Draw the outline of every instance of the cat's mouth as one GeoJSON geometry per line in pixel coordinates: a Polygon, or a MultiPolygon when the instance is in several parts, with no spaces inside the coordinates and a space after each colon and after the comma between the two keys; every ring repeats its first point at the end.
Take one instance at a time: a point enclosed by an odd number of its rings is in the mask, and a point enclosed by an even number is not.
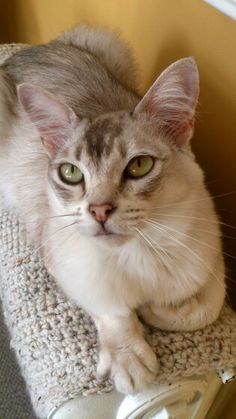
{"type": "Polygon", "coordinates": [[[99,232],[94,236],[104,236],[113,235],[117,235],[115,233],[109,232],[105,230],[103,230],[99,232]]]}
{"type": "Polygon", "coordinates": [[[104,236],[117,236],[117,234],[112,231],[110,231],[105,227],[103,226],[100,230],[100,231],[95,234],[95,237],[104,236]]]}
{"type": "Polygon", "coordinates": [[[123,237],[123,235],[107,229],[105,226],[102,226],[100,230],[93,236],[95,237],[103,239],[118,239],[122,237],[123,237]]]}

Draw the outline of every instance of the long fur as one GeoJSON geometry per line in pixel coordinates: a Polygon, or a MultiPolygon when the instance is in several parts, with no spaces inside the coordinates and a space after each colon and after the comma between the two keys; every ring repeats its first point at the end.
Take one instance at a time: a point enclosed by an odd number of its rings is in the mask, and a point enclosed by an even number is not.
{"type": "Polygon", "coordinates": [[[128,45],[119,39],[119,36],[114,33],[106,31],[100,28],[92,28],[85,25],[82,25],[71,30],[65,32],[57,39],[67,45],[72,45],[84,49],[97,57],[122,84],[131,89],[137,89],[137,71],[131,50],[128,45]]]}

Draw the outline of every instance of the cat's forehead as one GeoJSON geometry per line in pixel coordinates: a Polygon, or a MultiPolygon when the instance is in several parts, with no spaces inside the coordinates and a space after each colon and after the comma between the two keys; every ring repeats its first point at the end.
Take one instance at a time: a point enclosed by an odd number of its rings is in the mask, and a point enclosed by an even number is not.
{"type": "Polygon", "coordinates": [[[113,114],[100,117],[88,122],[80,140],[76,148],[76,157],[79,161],[82,151],[94,164],[98,165],[104,156],[107,160],[115,151],[123,155],[125,151],[124,148],[124,143],[122,134],[129,121],[130,117],[126,112],[118,112],[113,114]]]}
{"type": "Polygon", "coordinates": [[[81,156],[87,158],[96,166],[100,165],[101,161],[112,161],[114,158],[129,159],[140,153],[148,154],[148,152],[152,153],[155,149],[161,153],[163,148],[158,138],[158,133],[153,131],[152,126],[145,118],[140,118],[129,112],[125,111],[121,111],[101,116],[87,123],[76,145],[75,155],[77,160],[80,160],[81,156]]]}
{"type": "Polygon", "coordinates": [[[96,170],[101,167],[103,172],[128,163],[129,160],[138,155],[147,154],[162,158],[166,153],[166,147],[159,137],[158,133],[153,131],[152,125],[146,119],[137,117],[131,113],[126,111],[120,111],[100,116],[92,120],[83,120],[76,131],[72,142],[68,144],[58,155],[59,159],[67,159],[75,163],[80,161],[91,170],[93,168],[96,170]]]}

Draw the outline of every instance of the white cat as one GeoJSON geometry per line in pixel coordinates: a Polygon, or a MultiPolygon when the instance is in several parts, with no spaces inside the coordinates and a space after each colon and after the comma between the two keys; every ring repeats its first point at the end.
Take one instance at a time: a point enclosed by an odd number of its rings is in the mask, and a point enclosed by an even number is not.
{"type": "Polygon", "coordinates": [[[0,189],[5,207],[17,212],[26,225],[29,235],[41,250],[47,267],[66,294],[89,312],[97,325],[101,345],[98,372],[101,376],[110,373],[118,390],[127,393],[140,391],[152,382],[158,372],[158,360],[143,336],[143,328],[136,314],[150,324],[168,330],[195,330],[213,322],[219,314],[225,295],[224,268],[219,225],[212,201],[205,187],[203,173],[191,152],[189,142],[193,134],[195,108],[197,103],[199,86],[197,66],[191,57],[176,62],[165,70],[141,100],[136,92],[133,63],[129,50],[112,34],[82,26],[66,33],[57,40],[45,45],[25,48],[6,61],[0,69],[0,162],[1,166],[0,189]]]}

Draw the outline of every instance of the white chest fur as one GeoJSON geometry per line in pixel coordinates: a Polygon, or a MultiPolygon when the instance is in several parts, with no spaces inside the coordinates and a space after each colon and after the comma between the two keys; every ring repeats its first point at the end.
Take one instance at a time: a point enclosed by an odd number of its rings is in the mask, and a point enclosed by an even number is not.
{"type": "Polygon", "coordinates": [[[68,237],[67,230],[61,232],[58,241],[52,240],[49,246],[50,254],[48,268],[69,297],[89,311],[95,314],[120,314],[153,300],[168,304],[172,302],[177,302],[196,292],[199,283],[198,279],[202,274],[199,267],[194,266],[194,260],[189,260],[180,249],[172,248],[175,255],[174,259],[170,252],[168,258],[168,264],[163,264],[163,258],[158,258],[158,255],[134,238],[123,246],[99,245],[96,238],[79,238],[72,234],[68,237]]]}

